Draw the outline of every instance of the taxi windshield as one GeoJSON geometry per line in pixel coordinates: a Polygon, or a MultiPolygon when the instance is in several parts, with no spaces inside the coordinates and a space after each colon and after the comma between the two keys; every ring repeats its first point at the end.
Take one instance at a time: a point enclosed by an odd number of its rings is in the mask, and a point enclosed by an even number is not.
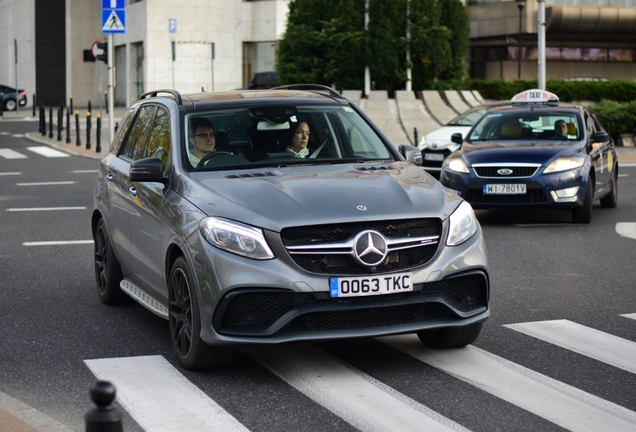
{"type": "Polygon", "coordinates": [[[501,112],[487,114],[476,126],[472,131],[469,138],[470,142],[487,141],[529,140],[533,141],[548,140],[554,141],[580,140],[581,132],[577,115],[573,112],[542,110],[537,110],[501,112]]]}
{"type": "Polygon", "coordinates": [[[394,158],[383,141],[355,110],[348,106],[291,106],[278,106],[248,107],[239,109],[197,112],[186,115],[186,152],[191,169],[198,170],[218,170],[273,165],[332,163],[343,163],[349,161],[385,160],[394,158]]]}

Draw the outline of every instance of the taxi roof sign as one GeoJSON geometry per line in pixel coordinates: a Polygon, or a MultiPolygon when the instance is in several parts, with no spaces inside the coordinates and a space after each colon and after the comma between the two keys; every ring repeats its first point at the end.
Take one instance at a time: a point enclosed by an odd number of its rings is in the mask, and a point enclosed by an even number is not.
{"type": "Polygon", "coordinates": [[[511,100],[511,102],[516,103],[539,103],[558,102],[559,100],[558,96],[553,93],[544,90],[536,89],[532,89],[516,94],[511,100]]]}

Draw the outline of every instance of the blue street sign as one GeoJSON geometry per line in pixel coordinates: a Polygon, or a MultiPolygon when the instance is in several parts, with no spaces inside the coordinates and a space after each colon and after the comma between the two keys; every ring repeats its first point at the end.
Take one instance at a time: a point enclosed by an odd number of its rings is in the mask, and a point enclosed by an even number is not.
{"type": "Polygon", "coordinates": [[[177,29],[177,20],[173,18],[170,18],[169,21],[169,29],[170,33],[176,33],[177,29]]]}
{"type": "Polygon", "coordinates": [[[102,0],[102,9],[124,9],[125,7],[125,0],[102,0]]]}
{"type": "Polygon", "coordinates": [[[103,9],[102,12],[102,33],[125,33],[125,22],[126,22],[124,9],[103,9]]]}

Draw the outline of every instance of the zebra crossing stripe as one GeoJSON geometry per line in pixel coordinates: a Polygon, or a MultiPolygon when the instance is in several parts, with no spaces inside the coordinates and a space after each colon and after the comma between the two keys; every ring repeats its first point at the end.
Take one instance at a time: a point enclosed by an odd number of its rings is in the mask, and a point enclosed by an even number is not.
{"type": "Polygon", "coordinates": [[[435,350],[424,348],[418,338],[413,335],[377,338],[382,342],[415,358],[532,413],[540,416],[564,428],[571,430],[596,432],[602,430],[636,431],[636,413],[627,409],[531,370],[473,346],[455,349],[435,350]]]}
{"type": "Polygon", "coordinates": [[[621,316],[631,319],[632,319],[636,320],[636,313],[632,313],[634,314],[623,314],[619,316],[621,316]]]}
{"type": "Polygon", "coordinates": [[[66,153],[59,151],[47,146],[36,146],[34,147],[27,147],[27,151],[28,150],[46,157],[50,158],[65,157],[69,157],[70,155],[66,153]]]}
{"type": "Polygon", "coordinates": [[[506,325],[504,326],[528,335],[559,346],[600,361],[625,370],[632,373],[636,373],[636,343],[616,336],[612,335],[566,320],[533,322],[506,325]]]}
{"type": "Polygon", "coordinates": [[[0,149],[0,156],[6,159],[23,159],[27,158],[27,156],[15,151],[11,149],[5,149],[0,149]]]}
{"type": "Polygon", "coordinates": [[[245,348],[241,350],[308,397],[331,411],[361,431],[466,431],[464,427],[424,406],[356,369],[343,363],[312,344],[294,344],[269,347],[245,348]]]}
{"type": "Polygon", "coordinates": [[[186,431],[248,431],[245,427],[188,380],[161,356],[142,356],[136,357],[85,360],[85,363],[98,379],[109,381],[115,385],[117,400],[131,415],[144,430],[151,431],[179,432],[186,431]]]}

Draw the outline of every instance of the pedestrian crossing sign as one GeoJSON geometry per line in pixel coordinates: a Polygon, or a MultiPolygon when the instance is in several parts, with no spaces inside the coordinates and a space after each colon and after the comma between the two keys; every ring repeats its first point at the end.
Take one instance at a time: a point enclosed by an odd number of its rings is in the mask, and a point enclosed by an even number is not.
{"type": "Polygon", "coordinates": [[[102,9],[102,33],[125,33],[125,9],[102,9]]]}

